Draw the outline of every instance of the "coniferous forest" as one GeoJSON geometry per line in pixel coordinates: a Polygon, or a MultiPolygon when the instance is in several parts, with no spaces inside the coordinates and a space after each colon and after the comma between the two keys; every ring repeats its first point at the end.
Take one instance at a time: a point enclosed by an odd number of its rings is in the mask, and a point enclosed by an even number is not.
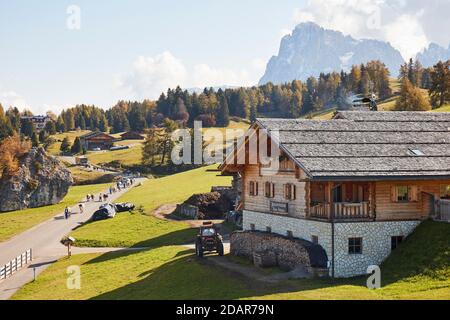
{"type": "MultiPolygon", "coordinates": [[[[131,101],[120,101],[108,110],[92,105],[80,105],[64,110],[58,115],[49,112],[47,115],[52,119],[39,134],[35,132],[32,124],[28,121],[21,121],[21,116],[33,115],[30,111],[20,111],[12,105],[6,109],[0,105],[0,140],[16,133],[29,137],[33,145],[46,141],[49,136],[58,132],[65,132],[77,129],[117,133],[127,131],[141,132],[148,128],[157,127],[164,127],[168,119],[176,122],[177,127],[191,127],[194,121],[202,121],[204,127],[226,127],[232,118],[241,118],[253,121],[258,117],[273,117],[296,118],[323,111],[329,108],[345,109],[350,106],[349,97],[356,94],[376,94],[379,100],[387,99],[393,95],[390,85],[390,72],[381,61],[371,61],[359,66],[353,66],[349,72],[320,74],[319,78],[311,77],[304,82],[296,80],[280,85],[269,83],[261,86],[220,89],[206,88],[201,92],[195,92],[177,87],[162,93],[157,100],[131,101]]],[[[450,61],[437,63],[433,68],[423,68],[419,61],[411,60],[400,67],[401,96],[394,110],[428,110],[450,102],[450,61]],[[428,89],[431,101],[419,97],[419,88],[428,89]]]]}

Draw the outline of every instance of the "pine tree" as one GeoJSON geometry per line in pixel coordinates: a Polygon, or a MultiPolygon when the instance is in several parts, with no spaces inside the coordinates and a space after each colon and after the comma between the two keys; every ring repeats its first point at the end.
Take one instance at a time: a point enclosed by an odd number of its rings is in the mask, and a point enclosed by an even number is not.
{"type": "Polygon", "coordinates": [[[66,131],[66,127],[64,122],[62,114],[57,118],[56,129],[59,132],[64,132],[66,131]]]}
{"type": "Polygon", "coordinates": [[[23,135],[31,138],[35,132],[35,129],[33,124],[31,120],[27,119],[26,119],[22,121],[21,130],[21,132],[23,135]]]}
{"type": "Polygon", "coordinates": [[[225,95],[221,94],[219,97],[219,105],[217,115],[217,125],[221,127],[228,127],[229,123],[230,123],[229,114],[229,109],[227,99],[225,95]]]}
{"type": "Polygon", "coordinates": [[[433,68],[433,70],[431,73],[431,84],[429,92],[431,99],[432,105],[435,107],[439,107],[443,106],[446,102],[450,101],[450,60],[444,63],[441,61],[436,64],[433,68]]]}
{"type": "Polygon", "coordinates": [[[69,138],[66,136],[63,140],[60,147],[60,151],[64,153],[69,153],[70,151],[71,146],[70,143],[69,138]]]}
{"type": "Polygon", "coordinates": [[[79,137],[76,137],[76,138],[70,150],[71,153],[74,154],[78,154],[83,152],[83,146],[79,137]]]}
{"type": "Polygon", "coordinates": [[[50,121],[48,121],[45,126],[45,130],[49,135],[53,135],[56,134],[56,125],[54,121],[52,120],[50,121]]]}
{"type": "Polygon", "coordinates": [[[39,140],[38,136],[36,132],[33,132],[31,138],[32,146],[34,147],[38,147],[39,145],[39,140]]]}
{"type": "Polygon", "coordinates": [[[257,117],[257,110],[256,106],[252,105],[250,108],[250,119],[251,123],[254,123],[256,121],[257,117]]]}
{"type": "Polygon", "coordinates": [[[7,137],[11,136],[14,134],[14,130],[12,126],[8,117],[7,117],[1,104],[0,105],[0,141],[7,137]]]}

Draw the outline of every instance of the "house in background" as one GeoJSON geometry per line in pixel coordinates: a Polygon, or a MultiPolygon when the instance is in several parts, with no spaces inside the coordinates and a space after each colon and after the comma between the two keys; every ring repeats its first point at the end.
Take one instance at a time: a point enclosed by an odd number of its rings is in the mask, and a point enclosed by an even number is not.
{"type": "Polygon", "coordinates": [[[137,132],[126,132],[121,135],[121,139],[124,140],[143,140],[146,138],[143,135],[137,132]]]}
{"type": "Polygon", "coordinates": [[[93,132],[86,134],[79,137],[83,146],[86,150],[90,150],[90,151],[99,149],[102,150],[109,150],[112,146],[113,148],[114,142],[118,140],[112,136],[102,132],[93,132]]]}
{"type": "Polygon", "coordinates": [[[23,116],[19,119],[21,119],[21,122],[29,120],[33,125],[36,132],[39,132],[44,129],[47,123],[47,122],[51,121],[51,118],[48,116],[44,116],[40,115],[42,116],[23,116]]]}
{"type": "Polygon", "coordinates": [[[425,219],[446,217],[446,202],[450,194],[450,113],[388,112],[338,112],[331,121],[280,119],[258,119],[252,127],[258,136],[267,135],[270,144],[275,144],[280,150],[280,169],[275,172],[268,172],[268,168],[261,164],[238,164],[236,159],[249,152],[248,139],[219,167],[224,174],[238,174],[242,176],[241,206],[243,210],[243,227],[245,231],[262,231],[306,240],[320,245],[326,252],[329,262],[329,275],[336,277],[348,277],[366,274],[368,266],[381,264],[398,245],[425,219]],[[280,134],[272,139],[274,131],[280,134]]]}

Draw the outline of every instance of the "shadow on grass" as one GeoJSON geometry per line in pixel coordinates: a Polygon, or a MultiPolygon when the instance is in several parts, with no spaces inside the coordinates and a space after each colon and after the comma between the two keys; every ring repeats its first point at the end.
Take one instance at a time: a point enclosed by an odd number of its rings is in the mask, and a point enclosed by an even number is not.
{"type": "MultiPolygon", "coordinates": [[[[283,283],[271,284],[259,282],[228,270],[198,259],[193,254],[169,262],[159,267],[140,274],[141,280],[92,298],[96,300],[211,300],[223,299],[227,300],[242,299],[260,296],[324,288],[336,285],[329,280],[312,280],[297,282],[295,286],[283,283]]],[[[186,251],[179,255],[185,255],[186,251]]]]}
{"type": "MultiPolygon", "coordinates": [[[[130,247],[130,249],[137,249],[142,248],[145,250],[136,250],[124,251],[117,253],[107,253],[87,262],[87,264],[102,262],[113,259],[117,257],[122,257],[134,254],[138,252],[147,251],[165,246],[173,246],[182,245],[194,242],[195,238],[196,230],[194,229],[184,229],[161,235],[154,238],[139,242],[130,247]]],[[[176,255],[178,256],[184,253],[184,251],[176,255]]],[[[187,250],[188,253],[190,250],[187,250]]]]}
{"type": "MultiPolygon", "coordinates": [[[[138,276],[140,280],[91,298],[95,300],[194,300],[244,299],[261,296],[281,294],[334,287],[344,285],[350,285],[363,286],[364,279],[341,280],[323,279],[309,279],[282,281],[271,283],[255,280],[255,279],[219,266],[206,259],[195,258],[194,250],[184,250],[177,253],[173,259],[161,266],[144,271],[138,276]]],[[[97,263],[134,254],[135,252],[127,253],[108,253],[85,263],[87,264],[97,263]]]]}

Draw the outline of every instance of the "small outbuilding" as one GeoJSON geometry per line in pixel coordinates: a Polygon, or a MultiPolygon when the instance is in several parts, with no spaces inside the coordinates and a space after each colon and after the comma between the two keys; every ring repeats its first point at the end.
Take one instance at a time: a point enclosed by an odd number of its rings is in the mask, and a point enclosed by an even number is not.
{"type": "Polygon", "coordinates": [[[126,132],[121,135],[121,139],[124,140],[143,140],[146,138],[143,135],[137,132],[126,132]]]}
{"type": "Polygon", "coordinates": [[[97,149],[104,150],[109,150],[112,146],[113,148],[114,142],[117,140],[114,137],[103,132],[92,132],[79,137],[81,141],[81,142],[86,150],[93,150],[97,149]]]}

